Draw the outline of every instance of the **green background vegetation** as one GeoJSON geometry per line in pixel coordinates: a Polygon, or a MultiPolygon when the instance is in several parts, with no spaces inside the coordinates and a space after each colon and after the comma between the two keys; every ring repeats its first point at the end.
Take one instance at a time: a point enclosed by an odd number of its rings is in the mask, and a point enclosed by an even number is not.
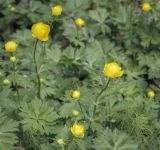
{"type": "Polygon", "coordinates": [[[144,1],[139,0],[55,0],[0,0],[0,71],[3,75],[0,78],[0,150],[11,150],[15,147],[28,150],[58,150],[63,148],[67,150],[156,150],[160,149],[160,113],[159,109],[160,87],[160,13],[160,2],[157,0],[148,0],[153,8],[150,12],[142,12],[141,5],[144,1]],[[36,98],[37,89],[37,85],[35,70],[33,63],[33,52],[35,41],[31,34],[31,26],[40,21],[47,23],[52,22],[52,29],[48,43],[39,42],[37,49],[37,56],[39,72],[41,79],[41,100],[36,98]],[[108,88],[102,95],[96,111],[95,116],[93,116],[93,110],[97,93],[105,86],[107,79],[102,72],[104,64],[115,61],[121,65],[124,71],[123,77],[111,80],[108,88]],[[78,104],[71,99],[69,95],[70,90],[78,88],[81,92],[81,103],[83,111],[87,117],[85,120],[82,113],[78,116],[77,120],[81,123],[85,125],[86,130],[84,139],[73,138],[71,134],[70,129],[75,119],[72,114],[73,110],[81,111],[78,104]],[[16,70],[16,80],[14,80],[13,69],[12,63],[9,60],[10,55],[4,51],[4,43],[10,40],[14,40],[20,45],[14,55],[17,57],[16,70]],[[82,18],[86,21],[86,25],[81,29],[78,39],[74,21],[78,17],[82,18]],[[59,17],[53,17],[51,13],[51,7],[58,4],[63,6],[63,14],[59,17]],[[150,89],[154,90],[157,95],[153,98],[148,98],[147,93],[150,89]],[[1,84],[6,77],[13,83],[8,86],[1,84]],[[62,137],[65,143],[64,147],[59,146],[56,141],[62,137]],[[18,99],[15,90],[14,83],[17,83],[20,94],[20,99],[18,99]],[[73,51],[77,48],[76,56],[73,51]]]}

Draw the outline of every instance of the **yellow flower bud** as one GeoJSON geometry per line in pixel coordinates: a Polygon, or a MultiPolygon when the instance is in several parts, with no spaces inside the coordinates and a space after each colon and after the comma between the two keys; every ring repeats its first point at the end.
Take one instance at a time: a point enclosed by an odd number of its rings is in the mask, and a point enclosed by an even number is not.
{"type": "Polygon", "coordinates": [[[11,6],[13,7],[10,7],[10,11],[15,12],[16,8],[15,10],[15,7],[11,6]]]}
{"type": "Polygon", "coordinates": [[[11,82],[7,79],[4,79],[3,82],[4,85],[9,85],[10,83],[11,82]]]}
{"type": "Polygon", "coordinates": [[[64,145],[64,140],[62,139],[58,139],[57,142],[59,145],[64,145]]]}
{"type": "Polygon", "coordinates": [[[35,38],[36,38],[41,41],[47,41],[48,39],[48,38],[50,31],[50,26],[41,22],[39,22],[39,23],[32,25],[32,30],[31,28],[32,32],[32,36],[35,38]]]}
{"type": "Polygon", "coordinates": [[[81,27],[85,25],[85,21],[83,19],[79,18],[78,17],[75,21],[75,24],[80,27],[81,27]]]}
{"type": "Polygon", "coordinates": [[[71,128],[71,132],[73,135],[74,136],[79,138],[83,138],[84,137],[85,129],[84,125],[75,123],[74,124],[71,128]]]}
{"type": "Polygon", "coordinates": [[[60,16],[61,15],[63,10],[62,7],[63,6],[58,5],[53,7],[52,8],[52,15],[56,16],[60,16]]]}
{"type": "Polygon", "coordinates": [[[79,113],[77,110],[73,110],[72,114],[74,114],[72,115],[76,117],[80,114],[79,113]]]}
{"type": "Polygon", "coordinates": [[[80,98],[80,91],[78,90],[73,90],[75,91],[71,91],[70,95],[72,99],[78,101],[80,98]]]}
{"type": "Polygon", "coordinates": [[[124,71],[122,69],[117,63],[113,62],[114,63],[105,64],[103,71],[103,72],[105,75],[106,76],[109,78],[114,78],[121,77],[122,76],[124,71]]]}
{"type": "Polygon", "coordinates": [[[148,93],[148,97],[154,97],[155,96],[155,92],[152,90],[151,89],[148,93]]]}
{"type": "Polygon", "coordinates": [[[10,58],[11,63],[12,62],[16,62],[16,58],[17,57],[13,56],[11,57],[10,58]]]}
{"type": "Polygon", "coordinates": [[[150,4],[146,2],[144,4],[143,2],[142,9],[144,12],[149,12],[152,8],[150,4]]]}
{"type": "Polygon", "coordinates": [[[18,44],[16,42],[12,41],[8,41],[5,45],[5,48],[6,52],[12,52],[16,51],[18,44]]]}

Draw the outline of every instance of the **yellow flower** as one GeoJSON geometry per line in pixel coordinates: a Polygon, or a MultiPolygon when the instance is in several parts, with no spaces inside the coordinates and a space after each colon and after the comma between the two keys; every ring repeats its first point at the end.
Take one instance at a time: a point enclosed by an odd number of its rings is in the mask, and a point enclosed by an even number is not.
{"type": "Polygon", "coordinates": [[[77,110],[73,110],[72,114],[74,114],[72,115],[76,117],[80,114],[79,113],[77,110]]]}
{"type": "Polygon", "coordinates": [[[75,123],[74,124],[71,128],[71,130],[72,134],[76,137],[83,138],[84,137],[84,133],[85,131],[84,125],[75,123]]]}
{"type": "Polygon", "coordinates": [[[64,140],[62,139],[58,139],[57,142],[59,145],[64,145],[64,140]]]}
{"type": "Polygon", "coordinates": [[[117,63],[113,62],[114,63],[105,64],[103,71],[103,72],[105,75],[106,76],[110,78],[116,78],[122,76],[124,72],[122,69],[117,63]]]}
{"type": "Polygon", "coordinates": [[[16,10],[14,6],[13,5],[10,9],[10,11],[15,12],[16,10]]]}
{"type": "Polygon", "coordinates": [[[18,44],[16,42],[12,41],[8,41],[5,45],[4,47],[5,47],[6,52],[12,52],[16,51],[18,44]]]}
{"type": "Polygon", "coordinates": [[[155,96],[155,92],[152,90],[151,89],[148,93],[148,97],[154,97],[155,96]]]}
{"type": "Polygon", "coordinates": [[[10,83],[11,82],[7,79],[4,79],[3,82],[4,85],[9,85],[10,83]]]}
{"type": "Polygon", "coordinates": [[[78,90],[73,90],[75,91],[71,91],[70,94],[71,98],[74,100],[78,101],[80,98],[80,91],[78,90]]]}
{"type": "Polygon", "coordinates": [[[52,8],[52,15],[56,16],[60,16],[62,12],[63,11],[62,6],[58,5],[53,7],[52,8]]]}
{"type": "Polygon", "coordinates": [[[81,27],[85,25],[85,21],[83,19],[79,18],[78,17],[75,21],[75,24],[80,27],[81,27]]]}
{"type": "Polygon", "coordinates": [[[41,41],[47,41],[48,39],[49,34],[50,30],[50,26],[41,22],[37,23],[32,25],[32,35],[35,39],[36,38],[41,41]]]}
{"type": "Polygon", "coordinates": [[[11,63],[12,62],[16,62],[16,58],[17,57],[13,56],[11,57],[10,58],[11,63]]]}
{"type": "Polygon", "coordinates": [[[152,8],[150,4],[146,2],[144,4],[143,2],[142,9],[144,12],[149,12],[152,8]]]}

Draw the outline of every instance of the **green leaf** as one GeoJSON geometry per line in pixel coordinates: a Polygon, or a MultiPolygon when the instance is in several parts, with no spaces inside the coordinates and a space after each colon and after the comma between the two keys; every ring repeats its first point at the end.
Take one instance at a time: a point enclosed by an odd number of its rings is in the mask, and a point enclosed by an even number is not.
{"type": "Polygon", "coordinates": [[[21,122],[25,131],[31,131],[33,133],[39,132],[41,134],[49,134],[53,132],[53,129],[55,122],[54,122],[57,118],[58,117],[56,113],[55,113],[53,108],[48,106],[48,104],[39,100],[35,99],[36,100],[32,100],[29,104],[25,103],[21,106],[20,111],[21,111],[19,115],[20,115],[22,119],[21,122]]]}
{"type": "Polygon", "coordinates": [[[18,125],[19,124],[11,119],[8,119],[7,115],[6,117],[1,111],[0,116],[0,149],[3,150],[9,150],[13,149],[13,145],[17,142],[17,137],[15,133],[18,129],[17,130],[18,125]]]}
{"type": "Polygon", "coordinates": [[[138,150],[138,148],[137,144],[133,141],[131,137],[125,133],[121,132],[116,129],[113,131],[112,131],[108,129],[107,129],[99,136],[94,141],[94,145],[96,149],[97,150],[138,150]]]}

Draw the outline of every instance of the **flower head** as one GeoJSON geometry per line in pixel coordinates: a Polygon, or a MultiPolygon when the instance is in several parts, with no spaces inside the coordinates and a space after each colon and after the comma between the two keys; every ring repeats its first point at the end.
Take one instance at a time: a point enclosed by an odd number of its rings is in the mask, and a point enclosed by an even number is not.
{"type": "Polygon", "coordinates": [[[41,41],[47,41],[48,39],[48,38],[50,31],[50,26],[41,22],[37,23],[32,25],[32,30],[31,28],[32,32],[32,36],[35,38],[36,38],[41,41]]]}
{"type": "Polygon", "coordinates": [[[58,139],[57,142],[59,145],[64,145],[64,140],[62,139],[58,139]]]}
{"type": "Polygon", "coordinates": [[[70,94],[71,98],[74,100],[78,101],[80,98],[80,91],[78,90],[73,90],[75,91],[71,91],[70,94]]]}
{"type": "Polygon", "coordinates": [[[77,117],[79,114],[80,113],[76,110],[73,110],[72,112],[73,116],[77,117]]]}
{"type": "Polygon", "coordinates": [[[84,137],[85,129],[84,125],[75,123],[74,124],[71,128],[71,132],[73,135],[74,136],[79,138],[83,138],[84,137]]]}
{"type": "Polygon", "coordinates": [[[16,9],[13,5],[10,9],[10,11],[15,12],[16,10],[16,9]]]}
{"type": "Polygon", "coordinates": [[[11,63],[12,62],[16,62],[16,58],[17,57],[13,56],[11,57],[10,58],[11,63]]]}
{"type": "Polygon", "coordinates": [[[58,5],[53,7],[52,8],[52,15],[56,16],[60,16],[61,15],[63,10],[62,6],[58,5]]]}
{"type": "Polygon", "coordinates": [[[149,12],[152,8],[150,4],[146,2],[142,4],[142,10],[145,12],[149,12]]]}
{"type": "Polygon", "coordinates": [[[114,63],[105,64],[103,71],[103,72],[105,75],[106,76],[110,78],[116,78],[122,76],[124,72],[122,69],[117,63],[113,62],[114,63]]]}
{"type": "Polygon", "coordinates": [[[10,83],[11,82],[7,79],[4,79],[3,82],[4,85],[9,85],[10,83]]]}
{"type": "Polygon", "coordinates": [[[79,18],[78,17],[75,21],[75,24],[80,27],[81,27],[85,25],[85,21],[83,19],[79,18]]]}
{"type": "Polygon", "coordinates": [[[148,97],[154,97],[155,96],[155,92],[152,90],[151,89],[148,93],[148,97]]]}
{"type": "Polygon", "coordinates": [[[19,45],[15,42],[13,41],[9,41],[5,44],[4,48],[5,47],[6,52],[12,52],[16,51],[16,50],[18,46],[19,45]]]}

